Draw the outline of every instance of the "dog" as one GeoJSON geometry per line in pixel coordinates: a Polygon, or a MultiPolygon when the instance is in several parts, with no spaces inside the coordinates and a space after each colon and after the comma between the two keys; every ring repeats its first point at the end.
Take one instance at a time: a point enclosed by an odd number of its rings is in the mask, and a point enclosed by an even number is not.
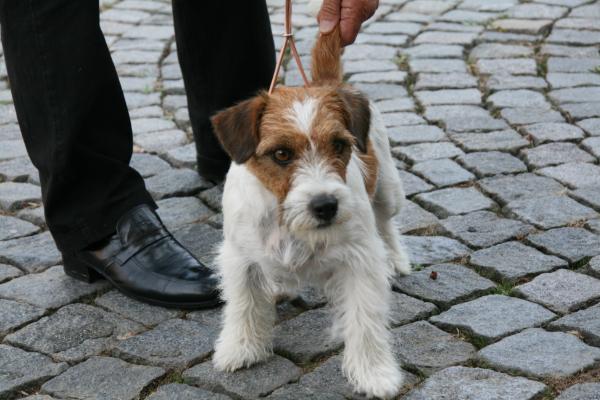
{"type": "Polygon", "coordinates": [[[276,315],[275,303],[280,293],[297,293],[307,284],[316,285],[324,291],[332,310],[332,334],[342,337],[345,345],[342,370],[354,389],[370,397],[389,398],[398,394],[403,382],[403,376],[393,353],[388,321],[391,293],[391,279],[395,273],[410,274],[410,263],[391,218],[399,212],[405,195],[390,151],[388,138],[382,116],[363,94],[342,82],[341,61],[342,49],[338,27],[330,34],[319,36],[312,52],[312,84],[309,88],[277,87],[272,94],[262,93],[216,114],[212,119],[214,130],[223,147],[233,160],[227,175],[223,193],[224,239],[218,251],[217,262],[225,304],[222,329],[216,343],[213,364],[217,370],[232,371],[266,360],[272,353],[272,333],[276,315]]]}

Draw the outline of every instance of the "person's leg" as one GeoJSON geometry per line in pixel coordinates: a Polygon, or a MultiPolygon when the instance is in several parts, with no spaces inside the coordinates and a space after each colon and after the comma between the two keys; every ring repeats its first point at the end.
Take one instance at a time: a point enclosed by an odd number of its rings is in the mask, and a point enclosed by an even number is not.
{"type": "Polygon", "coordinates": [[[10,84],[20,126],[29,156],[39,171],[47,222],[60,250],[67,253],[79,250],[114,233],[117,219],[138,204],[155,204],[145,189],[142,177],[129,166],[132,150],[132,132],[125,101],[110,54],[99,25],[99,0],[0,0],[0,22],[2,40],[10,84]]]}
{"type": "Polygon", "coordinates": [[[205,1],[173,0],[173,9],[178,56],[182,71],[187,95],[190,118],[196,143],[198,158],[198,169],[201,175],[216,181],[222,180],[228,168],[230,160],[219,144],[213,132],[209,119],[215,112],[253,95],[260,89],[267,89],[271,80],[275,64],[275,52],[268,12],[265,0],[252,0],[231,2],[221,1],[205,1]]]}

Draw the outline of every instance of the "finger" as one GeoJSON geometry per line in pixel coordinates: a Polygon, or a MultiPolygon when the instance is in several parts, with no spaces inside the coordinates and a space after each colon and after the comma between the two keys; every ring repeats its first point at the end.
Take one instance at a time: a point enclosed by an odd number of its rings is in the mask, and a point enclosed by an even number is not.
{"type": "Polygon", "coordinates": [[[319,28],[321,33],[325,34],[329,33],[333,30],[340,20],[341,7],[340,2],[342,0],[324,0],[319,15],[319,28]]]}
{"type": "Polygon", "coordinates": [[[351,45],[355,40],[359,32],[361,25],[362,21],[356,16],[351,17],[342,19],[340,23],[340,34],[343,46],[351,45]]]}
{"type": "Polygon", "coordinates": [[[379,0],[367,0],[365,4],[365,21],[374,15],[379,5],[379,0]]]}

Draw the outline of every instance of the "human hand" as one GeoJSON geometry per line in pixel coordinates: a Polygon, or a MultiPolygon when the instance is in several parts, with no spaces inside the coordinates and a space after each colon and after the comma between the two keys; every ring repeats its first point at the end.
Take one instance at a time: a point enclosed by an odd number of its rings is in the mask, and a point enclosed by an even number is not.
{"type": "Polygon", "coordinates": [[[379,0],[324,0],[318,16],[319,26],[320,32],[324,34],[330,33],[339,22],[342,42],[344,46],[351,44],[354,42],[359,31],[362,23],[372,16],[375,12],[379,4],[379,0]]]}

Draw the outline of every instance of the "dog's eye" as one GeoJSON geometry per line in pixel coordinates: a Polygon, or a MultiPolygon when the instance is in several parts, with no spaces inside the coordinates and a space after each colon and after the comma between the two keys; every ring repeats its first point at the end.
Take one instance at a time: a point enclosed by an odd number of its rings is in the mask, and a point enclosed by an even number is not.
{"type": "Polygon", "coordinates": [[[347,148],[348,144],[345,140],[337,139],[333,141],[333,145],[334,151],[338,154],[339,154],[343,153],[346,148],[347,148]]]}
{"type": "Polygon", "coordinates": [[[288,149],[283,148],[275,150],[272,154],[272,157],[275,162],[281,165],[285,165],[289,164],[292,160],[292,151],[288,149]]]}

